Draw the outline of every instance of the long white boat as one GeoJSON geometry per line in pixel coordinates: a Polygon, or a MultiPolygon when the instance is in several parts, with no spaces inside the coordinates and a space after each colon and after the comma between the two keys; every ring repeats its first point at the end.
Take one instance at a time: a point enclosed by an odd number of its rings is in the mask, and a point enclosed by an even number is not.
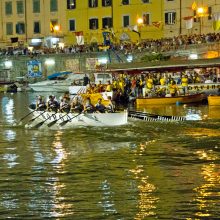
{"type": "MultiPolygon", "coordinates": [[[[74,80],[78,80],[79,81],[83,79],[84,74],[80,74],[69,72],[58,72],[60,73],[56,73],[49,76],[47,80],[42,81],[30,84],[29,85],[29,86],[33,91],[38,92],[65,92],[69,90],[69,86],[71,86],[74,80]]],[[[81,88],[86,89],[86,87],[80,86],[74,86],[74,90],[77,94],[81,88]]]]}
{"type": "MultiPolygon", "coordinates": [[[[41,127],[47,127],[51,129],[68,129],[73,128],[79,126],[118,126],[127,124],[128,120],[128,114],[127,110],[123,110],[125,111],[110,113],[58,113],[43,111],[34,111],[32,121],[27,127],[32,127],[36,128],[41,127]]],[[[32,109],[29,110],[33,111],[32,109]]]]}

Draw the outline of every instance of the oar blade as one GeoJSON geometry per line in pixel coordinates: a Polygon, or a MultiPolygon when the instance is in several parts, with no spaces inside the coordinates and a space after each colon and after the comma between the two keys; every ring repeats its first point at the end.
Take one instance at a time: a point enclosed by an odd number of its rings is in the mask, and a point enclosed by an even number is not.
{"type": "Polygon", "coordinates": [[[67,120],[62,122],[58,125],[63,126],[69,122],[71,120],[67,120]]]}
{"type": "Polygon", "coordinates": [[[53,121],[47,124],[49,125],[46,126],[50,127],[54,125],[54,123],[55,125],[58,120],[55,120],[53,121]]]}
{"type": "Polygon", "coordinates": [[[46,121],[43,121],[33,126],[33,128],[37,128],[41,127],[44,123],[46,121]]]}

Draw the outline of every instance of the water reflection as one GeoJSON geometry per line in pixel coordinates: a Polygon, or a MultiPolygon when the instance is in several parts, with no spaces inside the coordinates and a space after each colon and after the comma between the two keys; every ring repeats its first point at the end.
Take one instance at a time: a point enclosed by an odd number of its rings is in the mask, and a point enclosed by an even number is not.
{"type": "MultiPolygon", "coordinates": [[[[30,103],[35,94],[19,94],[12,96],[8,95],[1,103],[0,112],[0,160],[1,164],[0,191],[0,219],[50,219],[146,219],[219,219],[219,211],[220,171],[219,162],[219,120],[208,120],[197,122],[182,122],[178,123],[160,122],[131,121],[126,126],[110,128],[78,128],[60,131],[40,129],[36,130],[10,126],[11,121],[22,117],[29,112],[23,109],[22,105],[30,103]],[[13,108],[10,99],[14,100],[13,108]],[[1,106],[4,101],[4,108],[1,106]]],[[[153,107],[145,111],[166,115],[184,115],[197,113],[201,115],[210,114],[208,106],[170,106],[161,108],[153,107]]]]}
{"type": "MultiPolygon", "coordinates": [[[[137,163],[136,167],[129,171],[133,174],[133,178],[136,180],[138,192],[138,211],[134,219],[141,220],[151,216],[155,216],[156,214],[157,203],[158,199],[155,195],[156,188],[154,184],[150,182],[149,178],[150,177],[145,174],[146,170],[146,169],[143,165],[139,164],[138,160],[135,160],[134,163],[137,163]]],[[[135,151],[136,155],[141,156],[147,151],[150,144],[155,142],[155,140],[153,140],[148,142],[140,144],[135,151]]]]}
{"type": "Polygon", "coordinates": [[[104,215],[106,216],[114,214],[118,213],[117,212],[116,207],[113,199],[114,195],[114,193],[112,191],[110,183],[107,180],[103,181],[100,188],[101,188],[103,196],[102,194],[102,201],[100,203],[103,208],[104,215]]]}
{"type": "Polygon", "coordinates": [[[4,139],[8,141],[12,141],[16,140],[16,132],[15,131],[10,129],[11,130],[7,129],[9,130],[5,130],[3,136],[4,139]]]}
{"type": "Polygon", "coordinates": [[[202,160],[206,160],[210,162],[207,164],[202,165],[200,174],[203,178],[203,183],[195,188],[193,189],[197,192],[196,196],[195,201],[198,207],[198,211],[194,215],[198,218],[211,218],[216,215],[215,211],[219,204],[218,205],[220,194],[218,190],[220,187],[220,165],[218,162],[220,158],[219,157],[214,151],[210,150],[206,151],[204,150],[200,150],[195,153],[197,154],[199,159],[202,160]]]}
{"type": "Polygon", "coordinates": [[[5,121],[9,123],[13,123],[15,121],[14,114],[15,108],[14,104],[14,100],[15,99],[11,98],[4,96],[1,101],[3,116],[5,121]]]}

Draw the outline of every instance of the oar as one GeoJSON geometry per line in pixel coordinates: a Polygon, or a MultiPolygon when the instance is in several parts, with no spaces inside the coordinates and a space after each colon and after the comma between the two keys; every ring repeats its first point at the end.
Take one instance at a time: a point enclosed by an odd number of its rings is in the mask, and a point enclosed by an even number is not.
{"type": "Polygon", "coordinates": [[[34,128],[39,128],[41,126],[48,120],[52,117],[58,113],[53,113],[55,114],[51,114],[48,118],[41,122],[35,125],[34,128]]]}
{"type": "Polygon", "coordinates": [[[64,121],[59,124],[61,126],[63,126],[70,121],[78,116],[84,112],[80,112],[80,113],[71,118],[67,119],[69,120],[64,121]]]}
{"type": "MultiPolygon", "coordinates": [[[[68,113],[53,121],[47,124],[49,125],[46,126],[50,127],[54,125],[57,121],[63,118],[69,114],[69,111],[68,113]]],[[[68,117],[69,117],[69,116],[68,115],[68,117]]]]}
{"type": "Polygon", "coordinates": [[[29,122],[33,122],[34,120],[38,118],[46,112],[46,110],[41,113],[36,117],[30,120],[29,121],[29,122]]]}
{"type": "Polygon", "coordinates": [[[34,112],[38,110],[36,109],[30,112],[19,120],[18,123],[18,124],[22,123],[20,122],[34,112]]]}
{"type": "Polygon", "coordinates": [[[129,111],[129,113],[130,115],[135,117],[137,118],[144,117],[142,118],[147,117],[153,118],[159,121],[182,121],[186,120],[186,118],[182,116],[167,116],[154,114],[145,112],[133,111],[129,111]]]}

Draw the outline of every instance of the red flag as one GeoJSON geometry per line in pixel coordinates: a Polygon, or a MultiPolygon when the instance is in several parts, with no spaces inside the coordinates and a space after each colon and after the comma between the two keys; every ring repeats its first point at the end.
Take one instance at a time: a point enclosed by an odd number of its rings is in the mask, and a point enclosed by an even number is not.
{"type": "Polygon", "coordinates": [[[158,28],[160,28],[161,22],[162,21],[155,21],[157,22],[152,22],[152,25],[158,28]]]}
{"type": "Polygon", "coordinates": [[[84,40],[83,31],[79,31],[81,32],[75,32],[75,34],[78,46],[79,45],[84,45],[84,40]]]}

